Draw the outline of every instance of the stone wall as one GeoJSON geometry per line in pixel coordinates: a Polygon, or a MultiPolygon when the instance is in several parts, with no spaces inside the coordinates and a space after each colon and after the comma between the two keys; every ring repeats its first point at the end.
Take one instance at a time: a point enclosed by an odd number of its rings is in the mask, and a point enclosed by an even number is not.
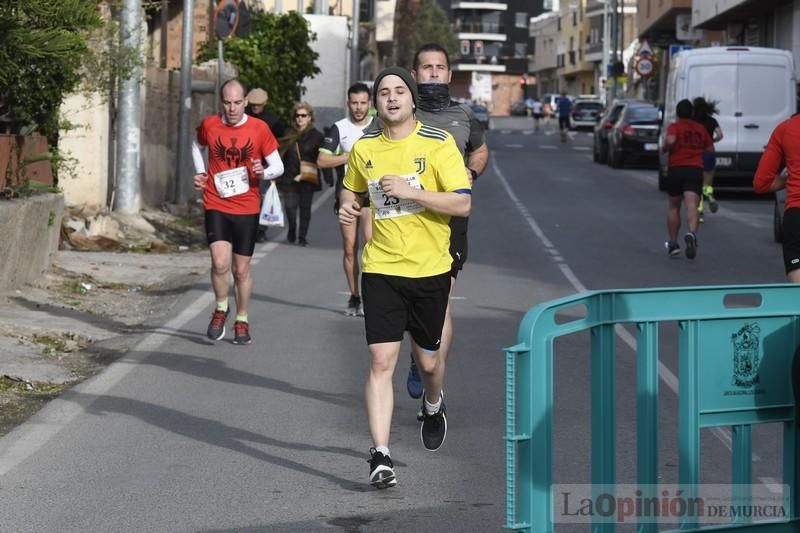
{"type": "Polygon", "coordinates": [[[61,221],[63,215],[64,199],[61,194],[46,193],[12,200],[0,201],[0,234],[4,235],[0,242],[0,291],[17,288],[42,276],[50,265],[51,254],[58,249],[61,221]]]}

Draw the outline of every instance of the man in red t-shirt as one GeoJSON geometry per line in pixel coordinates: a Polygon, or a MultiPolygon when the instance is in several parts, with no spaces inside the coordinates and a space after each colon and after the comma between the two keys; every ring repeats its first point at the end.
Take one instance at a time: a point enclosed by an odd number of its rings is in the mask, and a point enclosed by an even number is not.
{"type": "Polygon", "coordinates": [[[283,164],[278,153],[278,143],[265,122],[250,118],[244,113],[247,103],[245,87],[238,80],[228,80],[222,87],[220,93],[224,113],[206,117],[197,129],[197,136],[192,148],[195,167],[194,188],[203,192],[203,203],[205,210],[205,228],[212,261],[211,280],[217,303],[207,330],[208,338],[219,340],[225,336],[225,325],[228,314],[229,277],[233,271],[237,312],[234,327],[234,344],[246,345],[252,342],[249,332],[248,310],[252,288],[250,265],[256,241],[261,203],[259,188],[261,179],[274,179],[283,174],[283,164]],[[202,151],[206,147],[210,148],[208,157],[209,167],[207,173],[202,151]],[[263,163],[264,159],[268,163],[265,170],[263,163]]]}
{"type": "Polygon", "coordinates": [[[693,112],[693,105],[688,99],[679,101],[676,108],[677,120],[668,126],[662,153],[669,153],[667,185],[666,190],[669,196],[667,216],[667,224],[669,239],[665,244],[669,256],[678,256],[681,252],[677,237],[681,222],[680,217],[681,202],[685,201],[687,210],[686,219],[688,230],[684,237],[687,258],[694,259],[697,249],[698,206],[703,184],[703,152],[713,152],[713,143],[706,129],[699,123],[691,119],[693,112]]]}
{"type": "Polygon", "coordinates": [[[778,125],[771,135],[765,151],[762,155],[753,181],[754,189],[757,193],[774,192],[785,188],[787,192],[781,231],[785,271],[790,282],[800,284],[800,114],[796,114],[778,125]],[[780,166],[786,164],[785,172],[779,173],[780,166]]]}

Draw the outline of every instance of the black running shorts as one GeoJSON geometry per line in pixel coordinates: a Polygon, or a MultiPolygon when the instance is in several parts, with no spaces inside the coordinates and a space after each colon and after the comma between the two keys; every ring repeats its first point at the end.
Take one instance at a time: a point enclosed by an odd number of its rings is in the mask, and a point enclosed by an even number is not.
{"type": "Polygon", "coordinates": [[[217,241],[232,242],[234,254],[245,256],[253,256],[258,228],[259,214],[243,215],[235,215],[208,209],[205,213],[205,226],[208,245],[217,241]]]}
{"type": "Polygon", "coordinates": [[[363,273],[361,281],[367,343],[372,344],[401,341],[406,329],[418,346],[429,351],[435,351],[439,349],[448,301],[451,281],[449,272],[435,276],[420,278],[412,278],[370,273],[363,273]]]}
{"type": "Polygon", "coordinates": [[[785,271],[787,274],[795,270],[800,269],[800,208],[789,208],[784,212],[782,224],[781,233],[785,271]]]}
{"type": "Polygon", "coordinates": [[[451,217],[450,222],[450,246],[449,250],[452,258],[452,265],[450,275],[453,278],[457,278],[459,271],[462,270],[467,259],[468,247],[468,240],[467,236],[468,224],[468,217],[451,217]]]}
{"type": "Polygon", "coordinates": [[[669,196],[682,196],[684,192],[693,192],[700,196],[703,184],[703,169],[699,167],[681,166],[669,167],[666,184],[666,191],[669,196]]]}
{"type": "Polygon", "coordinates": [[[566,130],[564,129],[569,129],[570,125],[570,121],[569,117],[559,117],[559,129],[566,130]]]}

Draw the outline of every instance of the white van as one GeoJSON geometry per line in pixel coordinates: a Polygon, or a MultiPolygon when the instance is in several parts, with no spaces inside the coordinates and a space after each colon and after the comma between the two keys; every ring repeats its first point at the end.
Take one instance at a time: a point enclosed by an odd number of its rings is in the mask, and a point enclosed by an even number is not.
{"type": "MultiPolygon", "coordinates": [[[[762,153],[774,128],[796,111],[796,82],[794,62],[791,52],[777,49],[737,46],[703,48],[681,51],[672,58],[666,87],[665,104],[660,140],[663,144],[667,126],[676,119],[676,103],[683,99],[691,100],[699,96],[716,102],[720,113],[715,116],[724,134],[723,140],[715,144],[716,160],[715,184],[752,187],[752,179],[762,153]]],[[[663,190],[667,169],[667,154],[661,154],[659,165],[659,189],[663,190]]]]}

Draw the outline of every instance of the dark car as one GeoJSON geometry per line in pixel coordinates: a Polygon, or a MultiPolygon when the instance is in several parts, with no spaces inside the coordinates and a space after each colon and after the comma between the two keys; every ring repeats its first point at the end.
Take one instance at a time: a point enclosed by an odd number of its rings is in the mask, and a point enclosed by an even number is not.
{"type": "Polygon", "coordinates": [[[599,100],[583,100],[577,99],[573,105],[571,113],[571,127],[574,129],[585,128],[590,129],[594,127],[599,117],[603,111],[603,103],[599,100]]]}
{"type": "Polygon", "coordinates": [[[600,163],[607,163],[608,147],[608,133],[617,121],[622,110],[626,102],[625,100],[615,100],[608,106],[603,114],[598,119],[594,126],[593,145],[593,161],[600,163]]]}
{"type": "Polygon", "coordinates": [[[608,163],[615,168],[621,168],[627,160],[636,159],[657,162],[658,156],[659,109],[650,103],[626,103],[621,110],[619,118],[608,133],[608,163]]]}
{"type": "Polygon", "coordinates": [[[489,114],[488,110],[485,106],[478,104],[471,104],[470,107],[475,115],[477,120],[481,123],[485,131],[489,131],[489,114]]]}
{"type": "Polygon", "coordinates": [[[513,116],[526,116],[528,113],[528,109],[527,104],[525,100],[520,100],[511,104],[510,113],[513,116]]]}

